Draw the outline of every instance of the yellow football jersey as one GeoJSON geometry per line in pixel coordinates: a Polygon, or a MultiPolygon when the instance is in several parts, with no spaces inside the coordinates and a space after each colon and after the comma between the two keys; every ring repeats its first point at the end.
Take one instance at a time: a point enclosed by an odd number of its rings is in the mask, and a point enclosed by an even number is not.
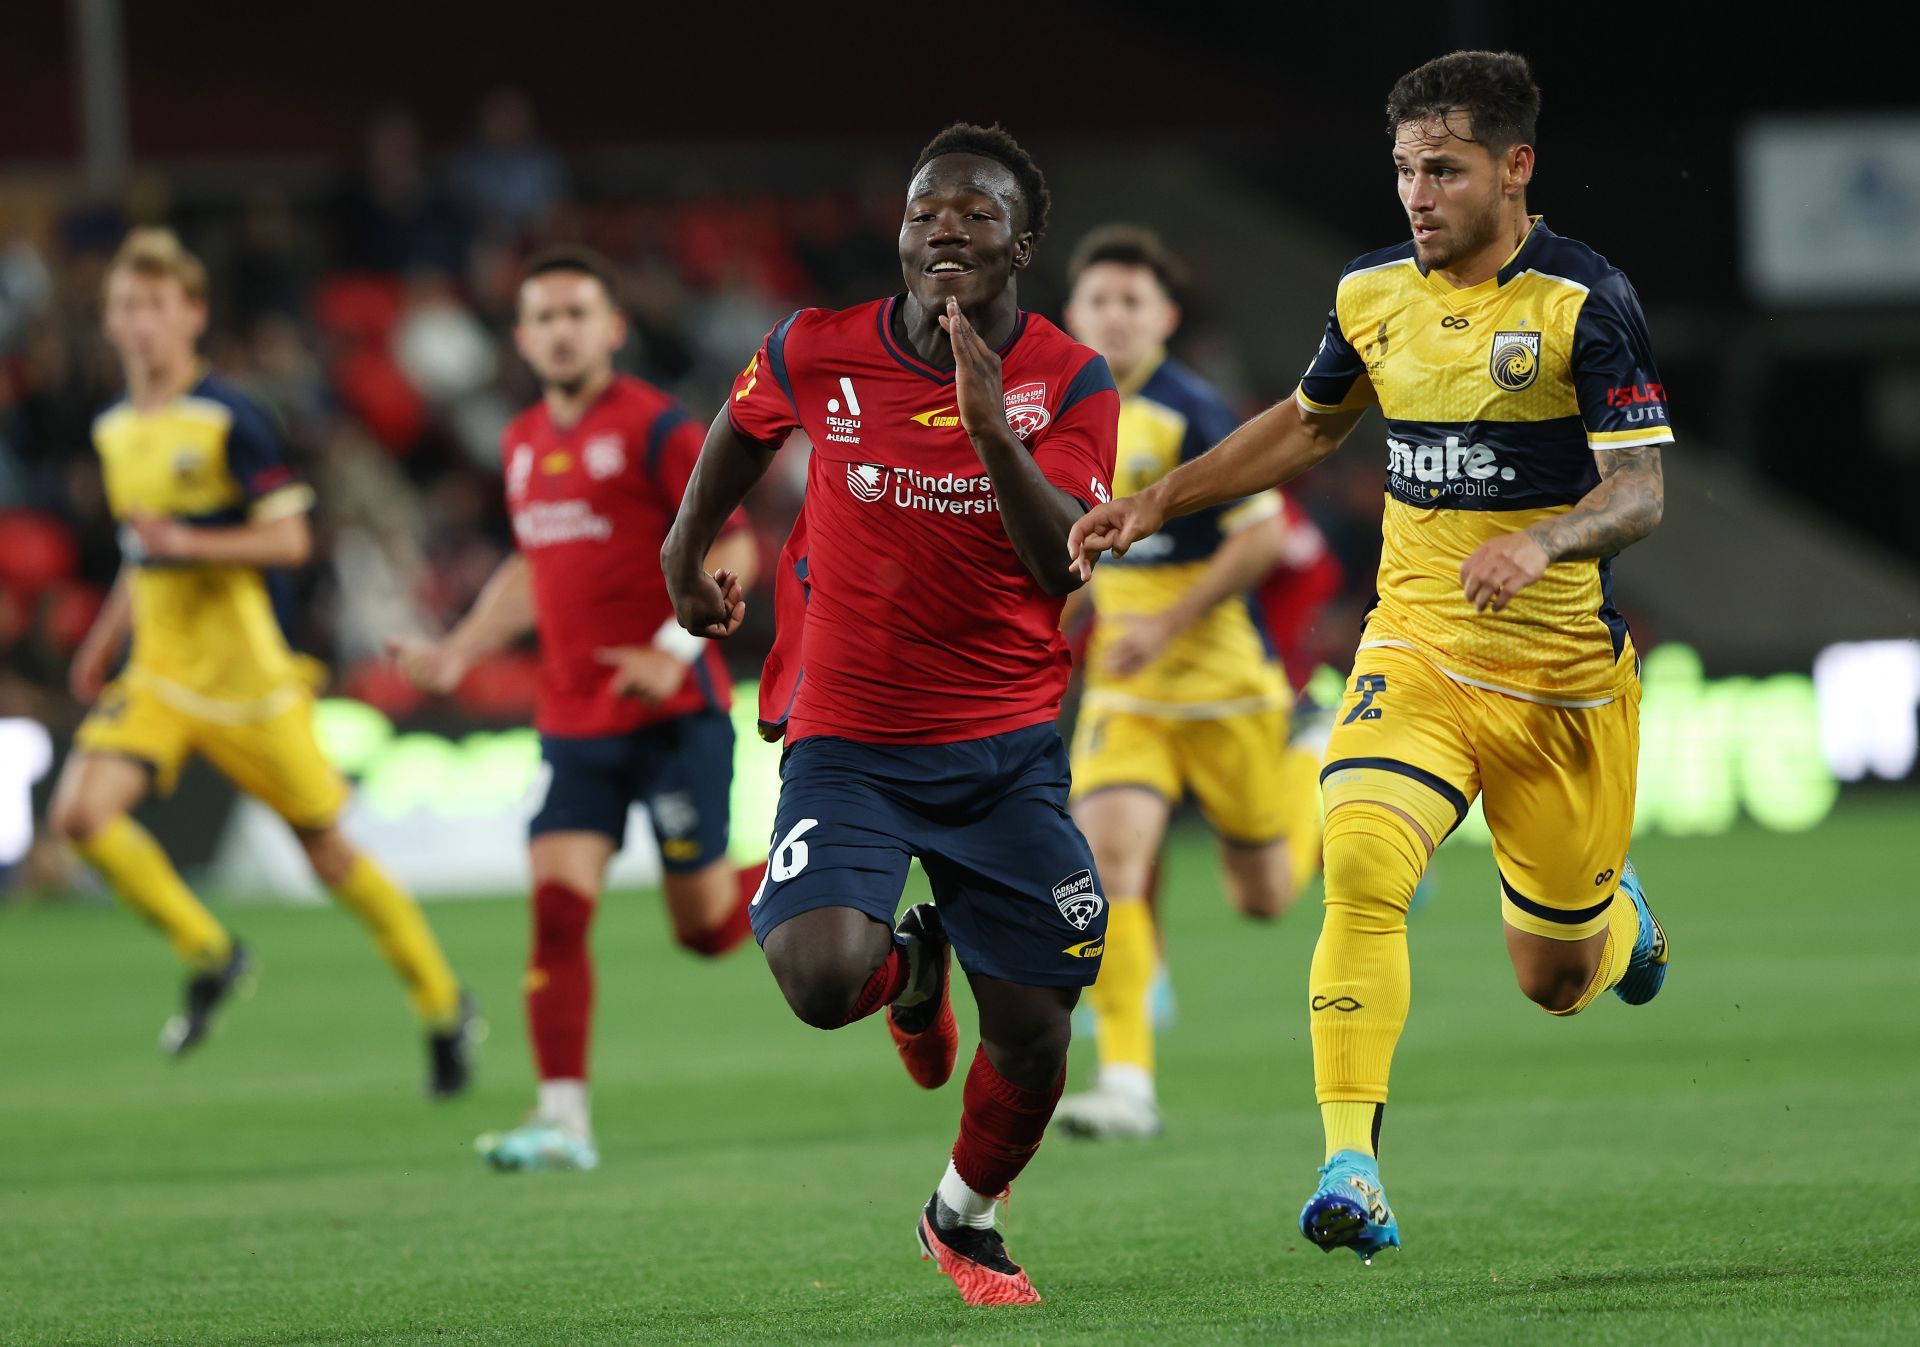
{"type": "Polygon", "coordinates": [[[1672,441],[1666,403],[1637,295],[1623,274],[1583,244],[1556,236],[1536,217],[1521,244],[1492,280],[1458,291],[1417,263],[1411,241],[1354,260],[1342,275],[1324,339],[1295,396],[1309,412],[1327,413],[1377,402],[1387,423],[1386,495],[1377,605],[1369,616],[1364,645],[1407,645],[1462,682],[1561,705],[1599,705],[1618,695],[1638,674],[1625,623],[1612,603],[1610,559],[1558,562],[1500,612],[1475,612],[1463,595],[1459,567],[1484,541],[1565,512],[1599,481],[1593,452],[1672,441]]]}
{"type": "MultiPolygon", "coordinates": [[[[1279,512],[1276,494],[1267,492],[1169,521],[1160,532],[1135,544],[1124,558],[1105,558],[1092,577],[1092,599],[1098,619],[1088,653],[1087,705],[1152,716],[1210,718],[1256,713],[1291,705],[1287,685],[1251,604],[1234,598],[1221,603],[1180,633],[1154,663],[1123,679],[1102,671],[1105,652],[1131,615],[1163,613],[1196,581],[1224,540],[1236,530],[1279,512]]],[[[1238,419],[1216,393],[1189,368],[1161,355],[1121,391],[1114,495],[1134,494],[1210,448],[1238,425],[1238,419]]]]}
{"type": "MultiPolygon", "coordinates": [[[[141,410],[124,401],[103,412],[92,427],[110,508],[117,520],[140,514],[211,526],[263,522],[310,508],[311,491],[292,479],[267,416],[227,381],[210,375],[199,380],[189,393],[155,409],[141,410]]],[[[145,560],[132,530],[122,529],[122,551],[131,573],[133,640],[127,676],[188,714],[227,719],[276,714],[304,687],[295,658],[288,650],[263,572],[251,567],[145,560]]]]}

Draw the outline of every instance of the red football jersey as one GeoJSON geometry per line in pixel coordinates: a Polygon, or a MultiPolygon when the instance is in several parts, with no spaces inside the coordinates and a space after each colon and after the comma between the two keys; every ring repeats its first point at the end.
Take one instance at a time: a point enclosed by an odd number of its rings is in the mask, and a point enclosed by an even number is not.
{"type": "MultiPolygon", "coordinates": [[[[733,426],[745,438],[774,448],[795,428],[804,430],[813,447],[804,504],[776,576],[777,641],[762,683],[762,726],[783,726],[789,742],[821,733],[867,742],[947,743],[1004,733],[1055,718],[1069,672],[1068,649],[1057,628],[1062,599],[1049,596],[1024,568],[1003,528],[990,479],[959,422],[952,373],[925,364],[891,329],[897,297],[840,311],[802,310],[777,326],[736,381],[728,405],[733,426]]],[[[1022,312],[1001,353],[1007,418],[1049,481],[1084,502],[1108,499],[1116,449],[1118,398],[1106,361],[1042,318],[1022,312]]]]}
{"type": "MultiPolygon", "coordinates": [[[[570,738],[617,734],[703,709],[728,709],[731,685],[717,647],[711,645],[690,666],[680,691],[659,705],[611,692],[612,668],[594,658],[597,649],[648,644],[673,613],[658,558],[704,440],[704,430],[666,394],[636,378],[620,374],[571,427],[555,426],[543,401],[517,416],[502,435],[506,496],[518,549],[530,564],[541,656],[535,723],[541,732],[570,738]]],[[[728,531],[744,522],[736,515],[728,531]]]]}

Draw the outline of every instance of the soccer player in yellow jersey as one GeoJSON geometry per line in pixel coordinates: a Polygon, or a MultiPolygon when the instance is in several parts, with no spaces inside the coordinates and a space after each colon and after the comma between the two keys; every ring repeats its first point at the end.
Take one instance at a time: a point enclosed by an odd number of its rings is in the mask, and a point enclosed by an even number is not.
{"type": "Polygon", "coordinates": [[[1651,1000],[1664,982],[1668,946],[1627,859],[1639,748],[1637,655],[1611,599],[1610,558],[1657,527],[1663,507],[1660,447],[1673,437],[1638,298],[1623,274],[1588,247],[1554,234],[1526,206],[1540,93],[1522,56],[1456,51],[1404,75],[1387,101],[1394,167],[1413,238],[1348,265],[1319,350],[1296,392],[1145,492],[1093,509],[1071,534],[1072,564],[1084,574],[1100,551],[1124,553],[1173,518],[1289,480],[1336,450],[1369,405],[1386,419],[1386,495],[1379,588],[1324,765],[1326,912],[1310,975],[1309,1014],[1327,1157],[1300,1226],[1321,1248],[1351,1247],[1365,1259],[1400,1240],[1382,1188],[1376,1154],[1391,1057],[1410,1004],[1405,912],[1432,851],[1481,795],[1494,842],[1508,952],[1523,993],[1553,1015],[1576,1015],[1609,988],[1631,1005],[1651,1000]]]}
{"type": "Polygon", "coordinates": [[[190,971],[183,1011],[166,1023],[161,1045],[176,1056],[195,1046],[247,967],[247,952],[190,892],[156,841],[128,812],[152,790],[170,790],[186,757],[196,752],[290,823],[320,880],[365,924],[402,981],[428,1033],[430,1094],[455,1094],[468,1084],[470,1015],[455,977],[415,903],[372,858],[356,850],[336,823],[347,790],[314,739],[311,684],[283,639],[263,571],[303,564],[311,553],[310,490],[292,479],[266,416],[232,385],[202,369],[195,348],[208,318],[205,268],[165,229],[134,230],[111,262],[105,282],[103,326],[124,367],[128,397],[102,414],[93,427],[110,507],[122,526],[123,566],[104,609],[75,656],[69,678],[76,698],[94,703],[55,790],[52,824],[134,910],[161,929],[190,971]],[[105,679],[130,634],[132,650],[118,679],[105,679]]]}
{"type": "MultiPolygon", "coordinates": [[[[1285,544],[1276,492],[1262,491],[1185,516],[1097,572],[1086,589],[1096,616],[1072,752],[1073,813],[1093,848],[1110,906],[1100,975],[1089,995],[1100,1065],[1095,1089],[1063,1099],[1054,1118],[1066,1132],[1087,1137],[1150,1136],[1159,1132],[1149,998],[1158,949],[1146,892],[1172,807],[1190,792],[1217,835],[1228,897],[1239,911],[1261,920],[1277,918],[1318,863],[1319,801],[1314,754],[1284,749],[1291,689],[1246,596],[1281,560],[1285,544]]],[[[1106,358],[1122,395],[1114,492],[1137,492],[1209,449],[1237,424],[1223,398],[1164,349],[1179,324],[1179,263],[1152,230],[1117,224],[1088,235],[1070,263],[1069,331],[1106,358]]]]}

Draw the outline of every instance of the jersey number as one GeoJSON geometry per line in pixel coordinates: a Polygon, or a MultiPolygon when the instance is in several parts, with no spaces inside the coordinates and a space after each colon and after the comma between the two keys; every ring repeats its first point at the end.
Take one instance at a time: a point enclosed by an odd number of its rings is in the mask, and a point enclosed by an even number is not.
{"type": "Polygon", "coordinates": [[[784,882],[799,874],[809,862],[809,851],[807,843],[803,839],[806,834],[818,825],[819,819],[807,818],[799,821],[778,844],[770,857],[768,875],[774,882],[784,882]]]}
{"type": "Polygon", "coordinates": [[[1358,676],[1355,686],[1360,695],[1359,701],[1341,723],[1350,724],[1358,720],[1373,720],[1381,718],[1383,708],[1373,705],[1376,695],[1385,691],[1387,685],[1385,675],[1367,674],[1358,676]]]}

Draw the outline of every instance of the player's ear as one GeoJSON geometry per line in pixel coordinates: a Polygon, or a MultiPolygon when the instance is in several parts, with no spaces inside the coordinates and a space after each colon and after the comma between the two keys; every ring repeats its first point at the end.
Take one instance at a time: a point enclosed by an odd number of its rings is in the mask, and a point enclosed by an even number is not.
{"type": "Polygon", "coordinates": [[[1509,148],[1503,156],[1506,181],[1509,192],[1515,194],[1523,192],[1530,183],[1535,165],[1535,150],[1531,145],[1521,144],[1509,148]]]}
{"type": "Polygon", "coordinates": [[[1162,343],[1169,339],[1179,328],[1183,316],[1179,304],[1169,299],[1164,307],[1165,313],[1158,338],[1162,343]]]}
{"type": "Polygon", "coordinates": [[[1036,237],[1032,232],[1028,231],[1018,235],[1014,242],[1012,267],[1015,271],[1024,270],[1032,261],[1035,249],[1036,237]]]}

